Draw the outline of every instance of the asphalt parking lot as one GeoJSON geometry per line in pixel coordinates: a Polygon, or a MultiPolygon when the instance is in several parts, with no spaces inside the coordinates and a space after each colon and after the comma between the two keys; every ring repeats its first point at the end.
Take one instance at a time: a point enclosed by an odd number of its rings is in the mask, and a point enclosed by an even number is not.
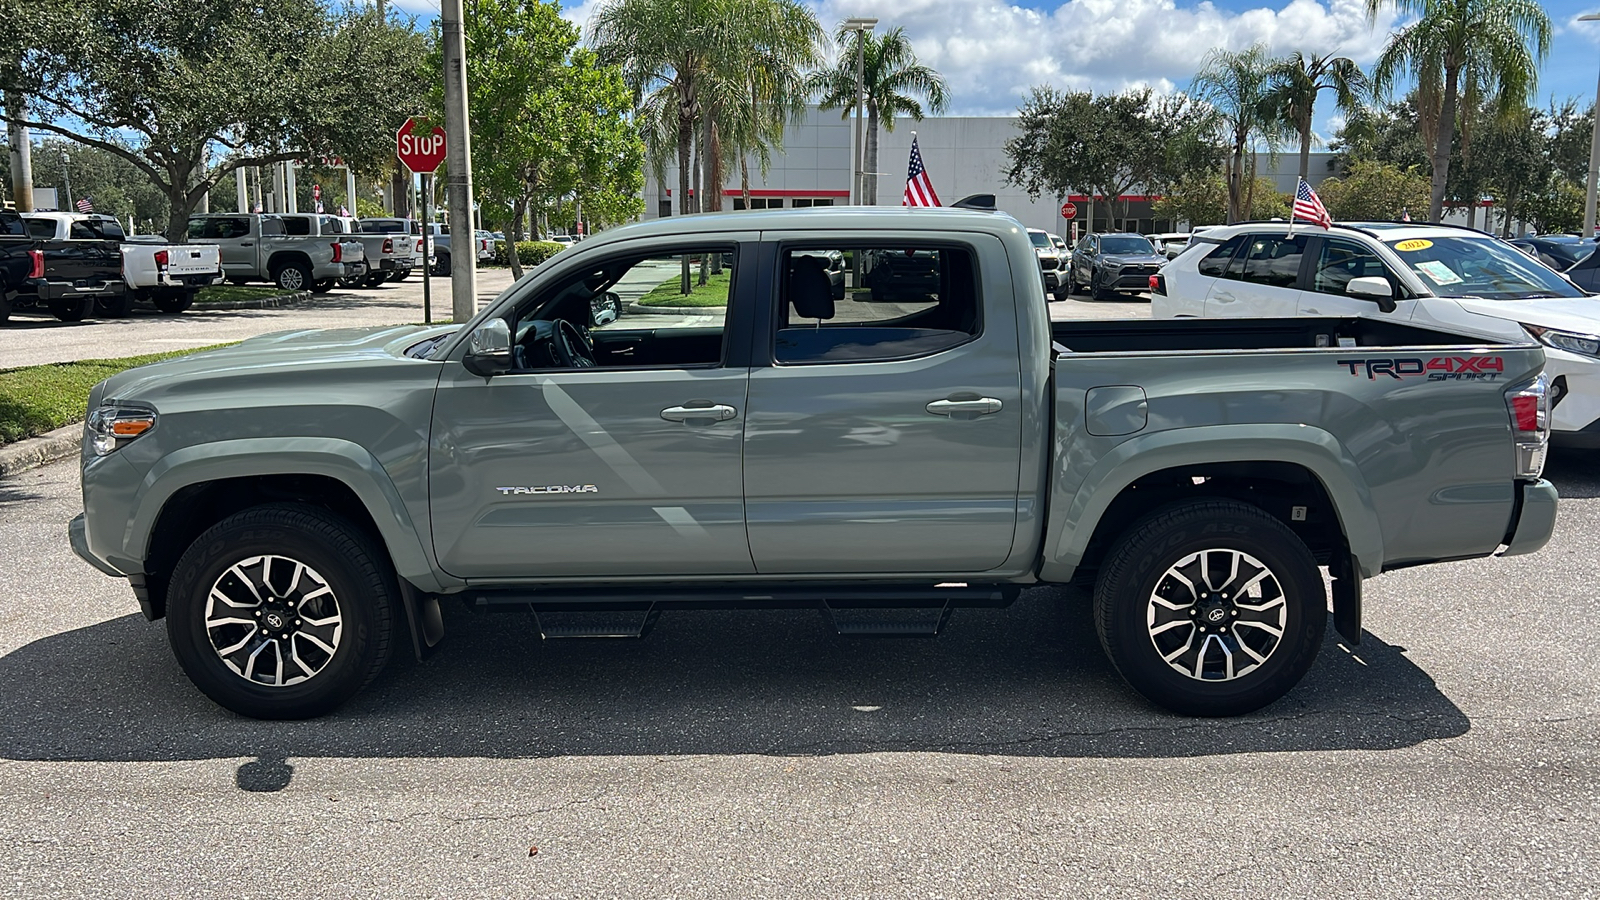
{"type": "Polygon", "coordinates": [[[1589,897],[1600,883],[1599,652],[1593,634],[1600,498],[1595,456],[1565,455],[1549,468],[1565,497],[1554,543],[1538,556],[1462,562],[1388,574],[1368,583],[1365,639],[1353,649],[1330,637],[1308,679],[1284,701],[1241,720],[1202,721],[1164,715],[1128,692],[1099,653],[1083,596],[1060,589],[1034,589],[1008,610],[959,611],[946,634],[930,642],[840,639],[811,612],[668,613],[645,641],[544,642],[514,613],[479,617],[450,606],[443,650],[424,664],[401,658],[376,685],[332,717],[305,723],[257,723],[221,711],[188,685],[167,650],[163,626],[141,620],[128,587],[83,565],[68,550],[64,525],[80,508],[76,469],[70,461],[0,481],[0,796],[0,879],[14,895],[86,896],[969,897],[1589,897]]]}

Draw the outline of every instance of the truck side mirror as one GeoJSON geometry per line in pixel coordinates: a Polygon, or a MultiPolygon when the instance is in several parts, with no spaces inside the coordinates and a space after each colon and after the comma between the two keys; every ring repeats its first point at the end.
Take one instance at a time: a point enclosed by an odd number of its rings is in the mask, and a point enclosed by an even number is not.
{"type": "Polygon", "coordinates": [[[499,317],[482,323],[476,327],[470,336],[467,353],[463,360],[464,366],[475,375],[490,377],[507,372],[512,368],[513,362],[510,331],[506,321],[499,317]]]}
{"type": "Polygon", "coordinates": [[[1346,286],[1346,292],[1349,296],[1375,302],[1383,313],[1393,313],[1397,308],[1392,284],[1386,278],[1374,276],[1353,278],[1346,286]]]}

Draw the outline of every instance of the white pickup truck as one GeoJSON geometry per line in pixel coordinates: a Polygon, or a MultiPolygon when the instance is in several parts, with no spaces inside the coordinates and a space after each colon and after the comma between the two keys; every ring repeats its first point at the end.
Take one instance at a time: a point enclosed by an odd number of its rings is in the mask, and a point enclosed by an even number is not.
{"type": "Polygon", "coordinates": [[[98,314],[117,317],[126,315],[135,299],[149,301],[161,312],[173,315],[188,310],[200,288],[222,282],[223,276],[218,247],[187,244],[168,244],[158,236],[128,236],[116,218],[108,215],[59,212],[24,213],[30,237],[55,240],[111,240],[119,242],[122,254],[122,271],[127,290],[121,294],[96,300],[98,314]]]}
{"type": "Polygon", "coordinates": [[[387,281],[397,281],[407,277],[420,258],[419,242],[407,233],[392,232],[383,228],[368,228],[366,222],[352,217],[333,217],[331,223],[334,232],[348,234],[361,241],[365,250],[368,272],[361,277],[342,279],[343,286],[373,288],[387,281]]]}

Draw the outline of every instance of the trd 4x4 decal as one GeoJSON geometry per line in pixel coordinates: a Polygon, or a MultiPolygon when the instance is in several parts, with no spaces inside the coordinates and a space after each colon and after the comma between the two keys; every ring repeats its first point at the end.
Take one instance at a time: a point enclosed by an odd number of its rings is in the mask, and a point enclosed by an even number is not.
{"type": "Polygon", "coordinates": [[[1337,365],[1345,366],[1351,375],[1365,374],[1370,381],[1381,375],[1396,379],[1424,376],[1431,381],[1467,380],[1472,381],[1495,381],[1504,372],[1502,357],[1474,356],[1464,357],[1442,356],[1429,359],[1419,358],[1388,358],[1342,359],[1336,361],[1337,365]]]}

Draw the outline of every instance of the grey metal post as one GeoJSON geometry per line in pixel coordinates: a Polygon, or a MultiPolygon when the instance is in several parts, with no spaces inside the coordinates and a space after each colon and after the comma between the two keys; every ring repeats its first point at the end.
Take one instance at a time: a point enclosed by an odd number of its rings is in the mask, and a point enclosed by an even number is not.
{"type": "Polygon", "coordinates": [[[454,322],[465,323],[476,314],[476,246],[473,231],[473,199],[465,49],[463,0],[443,0],[441,7],[441,29],[444,66],[445,111],[447,138],[447,200],[452,231],[452,305],[454,322]]]}

